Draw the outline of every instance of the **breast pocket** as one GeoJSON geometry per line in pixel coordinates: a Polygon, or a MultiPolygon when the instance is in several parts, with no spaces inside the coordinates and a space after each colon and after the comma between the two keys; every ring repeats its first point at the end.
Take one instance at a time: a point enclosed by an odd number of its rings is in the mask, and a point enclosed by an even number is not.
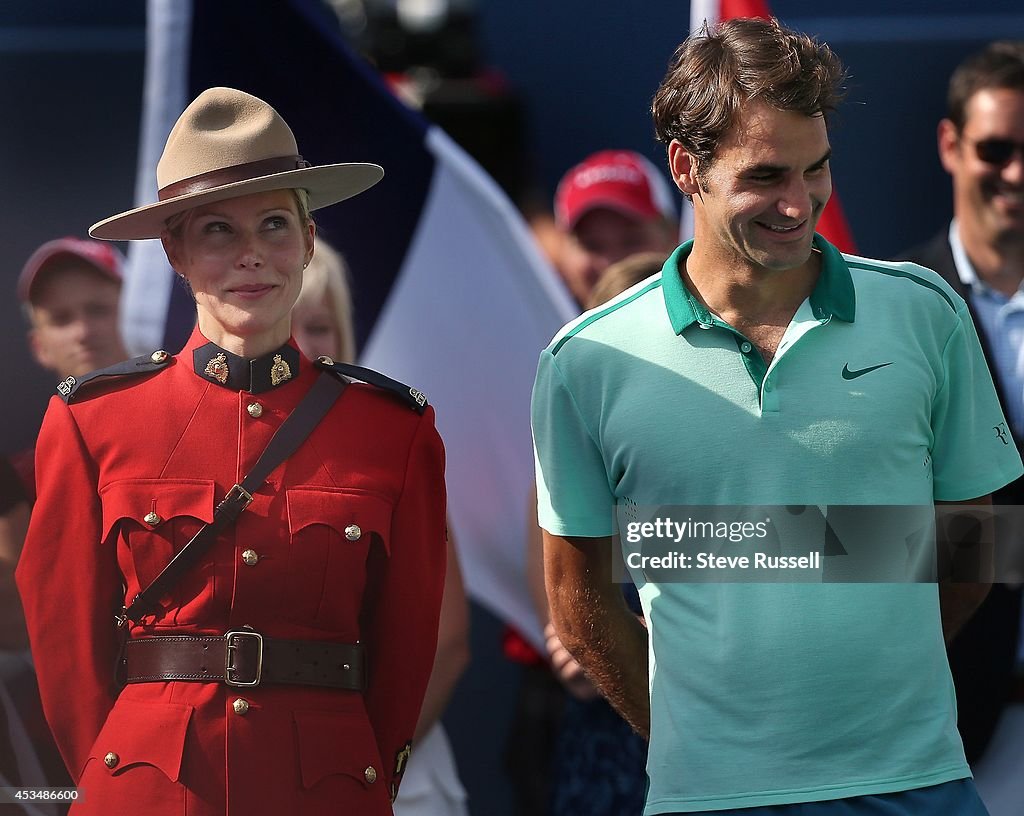
{"type": "MultiPolygon", "coordinates": [[[[201,527],[213,519],[215,484],[210,480],[139,479],[114,482],[100,489],[104,540],[115,534],[118,538],[118,557],[131,594],[146,588],[201,527]]],[[[198,564],[183,575],[162,602],[167,611],[158,613],[157,623],[177,623],[191,618],[191,607],[212,596],[213,568],[212,556],[206,554],[198,564]]]]}
{"type": "Polygon", "coordinates": [[[345,489],[326,488],[292,488],[287,491],[288,519],[290,536],[286,587],[288,595],[285,605],[288,615],[297,622],[336,631],[352,630],[357,622],[366,585],[368,556],[375,546],[384,555],[388,555],[392,508],[390,501],[379,495],[345,489]]]}

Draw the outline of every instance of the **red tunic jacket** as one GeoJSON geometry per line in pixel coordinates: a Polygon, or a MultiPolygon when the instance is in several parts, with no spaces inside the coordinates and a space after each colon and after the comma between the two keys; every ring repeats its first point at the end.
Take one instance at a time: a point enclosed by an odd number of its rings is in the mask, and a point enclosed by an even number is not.
{"type": "Polygon", "coordinates": [[[193,365],[193,350],[207,343],[197,330],[183,352],[157,373],[84,388],[70,406],[54,397],[44,420],[37,447],[38,499],[17,573],[47,718],[83,799],[72,812],[86,814],[239,814],[389,814],[434,657],[445,562],[443,450],[429,406],[422,416],[384,389],[352,383],[294,456],[273,472],[246,511],[163,601],[165,612],[144,617],[131,631],[131,637],[189,633],[216,634],[247,625],[268,637],[364,644],[369,672],[366,692],[278,684],[241,689],[215,683],[177,681],[130,684],[119,692],[113,682],[119,644],[113,614],[151,580],[202,524],[211,520],[215,504],[251,469],[273,434],[320,374],[304,357],[290,380],[257,395],[224,387],[193,365]],[[354,523],[363,534],[354,542],[344,532],[354,523]]]}

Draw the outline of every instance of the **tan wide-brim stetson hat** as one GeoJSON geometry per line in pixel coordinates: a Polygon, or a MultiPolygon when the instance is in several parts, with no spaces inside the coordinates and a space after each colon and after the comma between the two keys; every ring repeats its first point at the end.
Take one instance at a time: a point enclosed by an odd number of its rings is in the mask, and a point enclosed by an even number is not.
{"type": "Polygon", "coordinates": [[[309,192],[309,210],[325,207],[361,193],[383,178],[383,168],[372,163],[351,163],[311,166],[300,156],[292,130],[274,108],[256,97],[234,89],[219,87],[205,90],[181,114],[170,134],[157,167],[158,202],[124,212],[94,224],[89,231],[91,237],[110,240],[129,240],[159,238],[169,217],[207,203],[273,190],[302,188],[309,192]]]}

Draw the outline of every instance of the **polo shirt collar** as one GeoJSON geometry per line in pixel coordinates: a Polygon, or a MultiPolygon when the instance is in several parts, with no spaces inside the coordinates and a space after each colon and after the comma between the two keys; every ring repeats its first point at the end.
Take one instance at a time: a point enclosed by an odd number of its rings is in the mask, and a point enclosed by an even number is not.
{"type": "MultiPolygon", "coordinates": [[[[809,298],[813,313],[818,319],[824,321],[833,317],[844,322],[852,323],[855,317],[856,305],[856,296],[851,274],[842,254],[838,250],[819,235],[815,234],[812,245],[822,254],[822,267],[817,283],[809,298]]],[[[680,271],[694,244],[692,238],[678,247],[667,260],[663,268],[662,287],[667,310],[674,332],[679,335],[694,322],[706,326],[713,324],[713,317],[709,311],[686,287],[680,271]]]]}

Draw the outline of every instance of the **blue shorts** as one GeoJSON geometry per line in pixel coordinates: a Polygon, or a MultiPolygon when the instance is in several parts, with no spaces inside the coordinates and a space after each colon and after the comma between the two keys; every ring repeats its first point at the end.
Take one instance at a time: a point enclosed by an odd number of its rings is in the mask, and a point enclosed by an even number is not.
{"type": "Polygon", "coordinates": [[[989,816],[972,780],[968,778],[946,783],[897,793],[864,796],[817,802],[735,809],[724,811],[705,811],[698,813],[678,814],[678,816],[989,816]]]}

